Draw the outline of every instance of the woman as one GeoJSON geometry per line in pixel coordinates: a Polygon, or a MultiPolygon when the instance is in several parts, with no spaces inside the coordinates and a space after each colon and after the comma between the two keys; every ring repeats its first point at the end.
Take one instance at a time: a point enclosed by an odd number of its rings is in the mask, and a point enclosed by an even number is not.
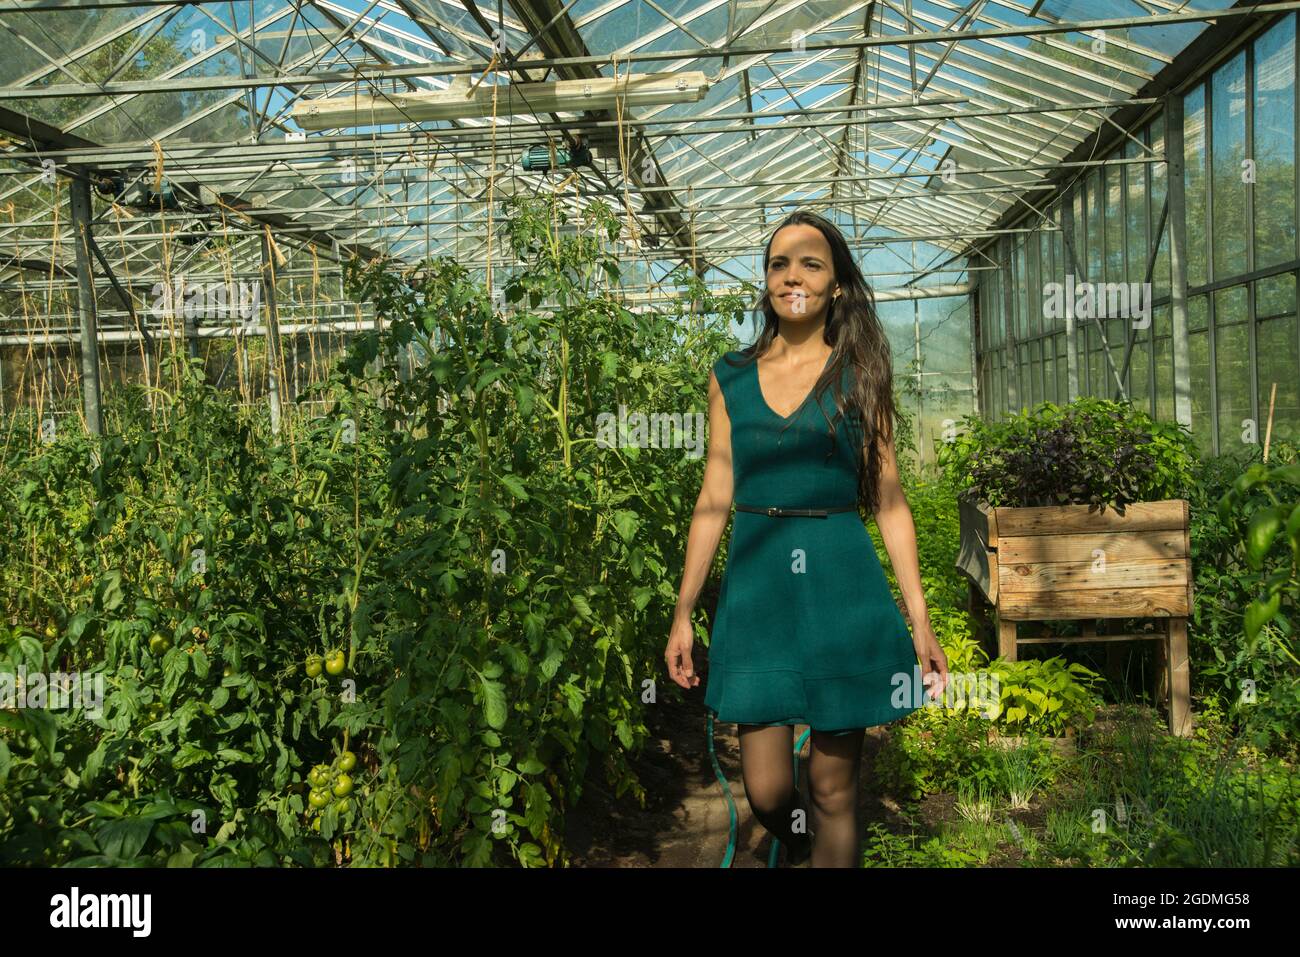
{"type": "Polygon", "coordinates": [[[860,859],[857,784],[865,728],[897,720],[921,706],[920,674],[935,698],[947,683],[947,662],[930,624],[922,590],[913,518],[899,483],[893,440],[895,414],[890,348],[875,312],[873,296],[836,225],[817,214],[797,210],[779,224],[765,247],[764,329],[753,347],[718,358],[709,382],[710,436],[703,484],[689,531],[684,574],[666,654],[670,675],[684,689],[699,685],[692,664],[692,612],[735,500],[737,509],[709,652],[709,680],[704,703],[720,720],[737,722],[746,797],[756,818],[787,848],[789,864],[809,856],[813,867],[857,867],[860,859]],[[863,504],[876,517],[914,628],[910,638],[860,514],[863,504]],[[810,807],[804,810],[793,774],[793,724],[811,726],[810,807]]]}

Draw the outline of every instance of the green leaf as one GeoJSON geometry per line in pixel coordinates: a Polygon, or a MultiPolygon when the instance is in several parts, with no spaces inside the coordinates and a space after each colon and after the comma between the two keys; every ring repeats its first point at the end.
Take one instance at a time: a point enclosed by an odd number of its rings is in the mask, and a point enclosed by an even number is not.
{"type": "Polygon", "coordinates": [[[203,679],[207,677],[210,667],[210,661],[206,653],[202,647],[197,647],[191,655],[187,653],[190,658],[190,666],[199,679],[203,679]]]}
{"type": "Polygon", "coordinates": [[[530,388],[523,385],[517,385],[515,388],[515,394],[521,418],[527,418],[531,413],[535,403],[535,392],[530,388]]]}
{"type": "Polygon", "coordinates": [[[1300,486],[1300,462],[1275,468],[1269,475],[1270,480],[1275,479],[1295,485],[1300,486]]]}
{"type": "Polygon", "coordinates": [[[28,729],[37,739],[48,755],[54,756],[57,737],[57,728],[54,716],[51,712],[43,708],[28,708],[23,710],[28,729]]]}
{"type": "Polygon", "coordinates": [[[503,685],[499,682],[483,678],[480,682],[484,697],[484,712],[486,720],[491,728],[499,730],[505,727],[507,715],[507,709],[503,685]]]}
{"type": "Polygon", "coordinates": [[[579,594],[574,594],[569,596],[572,603],[579,613],[585,619],[591,619],[593,616],[591,608],[586,598],[579,594]]]}
{"type": "Polygon", "coordinates": [[[637,611],[644,610],[654,596],[654,589],[650,586],[639,586],[633,590],[633,595],[634,605],[637,611]]]}
{"type": "Polygon", "coordinates": [[[94,750],[89,754],[83,767],[81,776],[84,783],[91,784],[98,775],[102,765],[107,749],[108,739],[101,739],[94,750]]]}
{"type": "Polygon", "coordinates": [[[166,866],[170,868],[188,868],[193,866],[198,854],[198,848],[188,842],[178,850],[169,856],[167,860],[166,866]]]}
{"type": "Polygon", "coordinates": [[[496,367],[484,372],[479,378],[474,388],[474,392],[480,392],[493,382],[502,377],[505,373],[505,369],[501,367],[496,367]]]}
{"type": "Polygon", "coordinates": [[[1246,557],[1249,564],[1253,569],[1258,570],[1262,568],[1264,557],[1272,545],[1285,516],[1280,507],[1270,506],[1259,509],[1252,515],[1248,525],[1246,541],[1246,557]]]}
{"type": "Polygon", "coordinates": [[[101,850],[106,856],[125,861],[134,859],[144,847],[153,829],[153,821],[134,817],[108,821],[96,830],[96,840],[101,850]]]}
{"type": "MultiPolygon", "coordinates": [[[[17,639],[17,643],[22,659],[29,671],[40,672],[44,670],[45,664],[45,654],[41,641],[31,634],[20,634],[17,639]]],[[[47,695],[49,694],[47,683],[47,695]]]]}
{"type": "Polygon", "coordinates": [[[544,677],[549,680],[553,678],[557,672],[559,667],[563,660],[563,651],[559,646],[552,644],[548,646],[548,653],[540,664],[539,669],[544,677]]]}
{"type": "Polygon", "coordinates": [[[635,512],[628,510],[619,510],[614,515],[612,520],[615,527],[625,543],[630,543],[640,524],[639,516],[635,512]]]}
{"type": "Polygon", "coordinates": [[[172,768],[181,769],[213,758],[212,754],[208,751],[191,742],[183,743],[179,750],[172,759],[172,768]]]}
{"type": "Polygon", "coordinates": [[[122,582],[122,574],[120,570],[112,569],[104,574],[100,580],[98,589],[101,608],[106,611],[113,611],[123,603],[122,582]]]}
{"type": "Polygon", "coordinates": [[[1276,615],[1280,606],[1280,593],[1274,593],[1269,597],[1252,601],[1245,609],[1244,620],[1247,640],[1253,642],[1264,625],[1276,615]]]}
{"type": "Polygon", "coordinates": [[[179,646],[172,646],[164,655],[162,664],[164,677],[162,688],[162,696],[164,700],[169,700],[174,694],[182,678],[188,669],[190,656],[179,646]]]}
{"type": "Polygon", "coordinates": [[[510,473],[506,473],[499,476],[502,485],[516,498],[527,501],[529,497],[521,480],[516,476],[510,473]]]}
{"type": "Polygon", "coordinates": [[[546,770],[546,766],[533,755],[520,761],[517,766],[520,773],[530,775],[541,774],[546,770]]]}

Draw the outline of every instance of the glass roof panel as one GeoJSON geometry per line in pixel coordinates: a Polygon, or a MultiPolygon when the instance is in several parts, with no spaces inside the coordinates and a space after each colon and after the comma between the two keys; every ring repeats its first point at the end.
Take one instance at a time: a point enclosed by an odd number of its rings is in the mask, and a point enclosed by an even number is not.
{"type": "MultiPolygon", "coordinates": [[[[871,228],[870,235],[953,234],[938,245],[963,245],[962,234],[991,226],[1042,173],[1032,168],[964,175],[954,184],[929,174],[949,159],[967,174],[990,167],[1049,163],[1066,155],[1206,27],[1204,20],[1141,26],[1150,16],[1216,8],[1218,0],[1044,0],[998,0],[913,0],[909,5],[838,0],[655,0],[579,0],[532,40],[539,23],[507,3],[502,6],[506,43],[513,56],[632,55],[733,45],[729,56],[619,61],[619,72],[703,71],[712,83],[699,101],[632,108],[625,114],[624,147],[641,161],[624,183],[613,110],[499,114],[493,145],[487,117],[365,125],[364,116],[339,129],[303,132],[292,117],[303,96],[391,100],[399,93],[508,82],[508,74],[439,74],[438,63],[483,63],[491,53],[496,4],[478,5],[474,15],[458,0],[258,0],[18,12],[0,33],[0,85],[8,89],[2,106],[95,144],[83,161],[142,179],[156,160],[177,184],[198,183],[314,224],[338,224],[337,235],[383,246],[383,235],[400,236],[409,256],[471,247],[481,241],[490,176],[495,196],[557,187],[573,171],[525,172],[519,164],[527,147],[550,140],[563,147],[590,136],[596,167],[580,169],[574,180],[642,210],[659,204],[679,212],[642,214],[640,225],[666,238],[693,211],[702,250],[716,241],[719,257],[761,239],[763,226],[790,206],[815,199],[871,228]],[[954,34],[1110,19],[1131,20],[1107,29],[953,40],[954,34]],[[945,38],[905,44],[869,41],[915,33],[942,33],[945,38]],[[651,146],[661,179],[648,180],[642,146],[651,146]],[[306,82],[307,73],[334,73],[334,83],[306,82]],[[1086,110],[1067,106],[1088,99],[1112,105],[1086,110]],[[849,113],[827,107],[870,104],[870,109],[849,113]]],[[[38,181],[30,155],[0,182],[0,204],[13,199],[20,227],[0,222],[9,237],[49,237],[60,194],[38,181]]],[[[546,80],[614,75],[611,62],[595,60],[546,70],[546,80]]],[[[144,239],[120,254],[145,269],[157,245],[144,239]]],[[[138,208],[130,230],[148,235],[158,225],[138,208]]],[[[12,154],[32,153],[23,131],[8,130],[12,154]]],[[[218,219],[217,212],[196,208],[186,213],[195,224],[218,219]]],[[[240,255],[257,255],[253,241],[240,245],[240,255]]]]}

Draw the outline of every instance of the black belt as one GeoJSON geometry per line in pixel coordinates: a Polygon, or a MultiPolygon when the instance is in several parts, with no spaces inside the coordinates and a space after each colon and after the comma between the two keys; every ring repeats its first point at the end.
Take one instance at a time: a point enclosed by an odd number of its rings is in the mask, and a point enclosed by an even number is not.
{"type": "Polygon", "coordinates": [[[735,506],[736,510],[759,513],[774,517],[790,517],[794,516],[807,517],[825,517],[830,513],[835,512],[858,511],[857,503],[851,505],[835,506],[824,508],[788,508],[772,506],[765,507],[737,504],[735,506]]]}

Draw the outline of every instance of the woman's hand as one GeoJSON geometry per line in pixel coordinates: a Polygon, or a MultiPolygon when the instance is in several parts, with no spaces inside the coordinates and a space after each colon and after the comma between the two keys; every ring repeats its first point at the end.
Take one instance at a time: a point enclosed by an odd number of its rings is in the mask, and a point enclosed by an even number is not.
{"type": "Polygon", "coordinates": [[[929,689],[928,700],[941,701],[950,678],[946,657],[928,620],[913,628],[913,642],[920,663],[923,683],[929,689]]]}
{"type": "Polygon", "coordinates": [[[670,677],[683,688],[689,689],[699,684],[699,677],[694,673],[692,656],[693,634],[693,625],[688,617],[674,619],[665,655],[667,665],[670,677]]]}

